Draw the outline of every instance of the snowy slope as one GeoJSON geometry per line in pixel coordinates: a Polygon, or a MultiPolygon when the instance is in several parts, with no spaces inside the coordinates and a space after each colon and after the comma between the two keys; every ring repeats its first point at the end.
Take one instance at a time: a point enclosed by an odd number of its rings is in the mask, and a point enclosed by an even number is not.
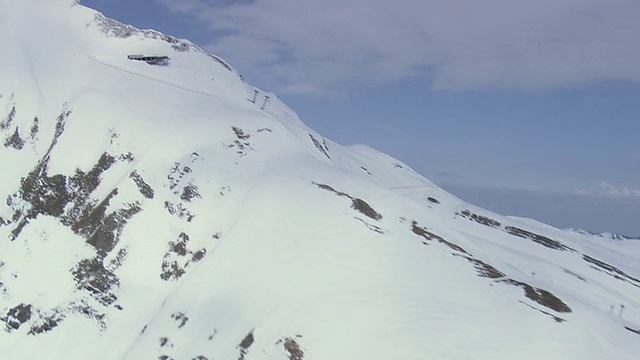
{"type": "Polygon", "coordinates": [[[364,146],[342,147],[308,128],[277,96],[251,86],[225,61],[207,54],[188,41],[120,24],[69,0],[0,0],[0,37],[4,48],[0,61],[0,197],[0,263],[0,357],[10,359],[350,359],[637,359],[640,349],[640,241],[610,239],[582,233],[563,231],[526,219],[504,217],[460,201],[393,158],[364,146]],[[159,66],[126,59],[133,54],[170,56],[169,66],[159,66]]]}

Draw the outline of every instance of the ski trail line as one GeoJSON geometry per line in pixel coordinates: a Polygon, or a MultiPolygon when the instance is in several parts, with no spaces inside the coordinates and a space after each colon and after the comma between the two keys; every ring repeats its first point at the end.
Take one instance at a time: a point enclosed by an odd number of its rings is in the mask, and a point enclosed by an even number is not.
{"type": "Polygon", "coordinates": [[[93,61],[101,65],[121,71],[144,79],[149,80],[170,86],[178,89],[196,94],[214,98],[219,98],[218,96],[208,93],[201,91],[196,90],[174,83],[167,81],[144,75],[140,73],[99,60],[95,56],[89,55],[88,58],[93,61]]]}

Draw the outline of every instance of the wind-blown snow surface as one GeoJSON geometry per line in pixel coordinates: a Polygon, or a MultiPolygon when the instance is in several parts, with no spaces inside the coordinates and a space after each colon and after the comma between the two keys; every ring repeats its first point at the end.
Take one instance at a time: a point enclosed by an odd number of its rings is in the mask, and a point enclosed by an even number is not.
{"type": "Polygon", "coordinates": [[[0,0],[0,141],[0,327],[0,357],[8,359],[350,359],[636,359],[640,351],[640,241],[609,239],[555,229],[529,220],[503,217],[460,201],[390,157],[363,146],[343,147],[307,128],[277,97],[248,85],[225,61],[206,54],[189,42],[125,26],[69,0],[0,0]],[[129,54],[168,55],[171,59],[168,67],[127,60],[129,54]]]}

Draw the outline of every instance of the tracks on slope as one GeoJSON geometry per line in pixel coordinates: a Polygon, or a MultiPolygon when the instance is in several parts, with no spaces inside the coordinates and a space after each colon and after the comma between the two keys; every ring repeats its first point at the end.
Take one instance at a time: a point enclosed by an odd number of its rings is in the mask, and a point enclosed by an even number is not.
{"type": "Polygon", "coordinates": [[[101,65],[133,75],[144,79],[149,80],[173,87],[181,90],[200,95],[218,99],[219,97],[213,94],[202,91],[197,90],[172,82],[152,77],[136,71],[123,67],[112,64],[99,59],[92,55],[88,55],[89,59],[101,65]]]}

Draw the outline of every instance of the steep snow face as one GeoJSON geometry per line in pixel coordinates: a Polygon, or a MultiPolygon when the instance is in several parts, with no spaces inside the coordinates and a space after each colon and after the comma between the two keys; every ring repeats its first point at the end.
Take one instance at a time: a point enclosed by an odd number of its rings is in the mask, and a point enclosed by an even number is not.
{"type": "Polygon", "coordinates": [[[556,229],[530,220],[504,217],[459,201],[396,160],[364,146],[342,147],[308,128],[276,96],[246,84],[232,66],[187,41],[118,23],[72,1],[0,1],[0,39],[7,50],[0,59],[0,319],[0,354],[13,359],[52,358],[77,359],[382,359],[399,358],[636,359],[640,349],[640,241],[610,239],[556,229]],[[129,54],[169,57],[168,65],[156,65],[127,58],[129,54]]]}

